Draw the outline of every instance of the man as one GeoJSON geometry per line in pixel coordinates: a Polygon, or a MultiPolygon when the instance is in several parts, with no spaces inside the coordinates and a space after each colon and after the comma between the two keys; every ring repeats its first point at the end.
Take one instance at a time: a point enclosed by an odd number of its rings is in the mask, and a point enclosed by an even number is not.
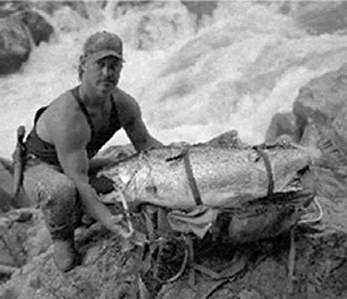
{"type": "Polygon", "coordinates": [[[98,151],[120,128],[124,128],[134,147],[139,151],[163,145],[149,134],[142,119],[140,109],[136,101],[117,86],[123,65],[122,41],[117,35],[104,31],[91,35],[84,44],[84,52],[80,59],[79,71],[80,85],[62,94],[49,105],[38,110],[35,116],[34,126],[25,143],[27,158],[26,168],[23,177],[23,186],[28,196],[39,205],[43,213],[46,225],[51,234],[54,245],[54,253],[53,257],[56,265],[61,271],[65,272],[70,270],[79,263],[79,255],[74,246],[74,231],[75,227],[72,221],[81,204],[82,210],[97,220],[110,230],[122,234],[118,221],[118,217],[113,216],[105,205],[100,202],[97,194],[90,184],[88,173],[93,162],[93,158],[98,151]]]}

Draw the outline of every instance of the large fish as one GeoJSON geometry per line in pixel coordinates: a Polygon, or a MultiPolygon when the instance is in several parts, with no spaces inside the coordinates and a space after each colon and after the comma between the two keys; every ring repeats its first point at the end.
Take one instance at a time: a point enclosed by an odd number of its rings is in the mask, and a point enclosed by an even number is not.
{"type": "MultiPolygon", "coordinates": [[[[294,145],[284,145],[278,144],[269,146],[238,148],[215,147],[207,145],[196,145],[186,148],[170,146],[138,153],[125,160],[108,166],[99,171],[98,176],[105,176],[115,182],[116,190],[121,192],[128,202],[139,203],[147,203],[160,206],[188,211],[194,210],[198,205],[214,208],[221,208],[229,210],[245,209],[255,203],[270,198],[293,200],[303,200],[294,195],[305,193],[305,198],[313,197],[314,189],[311,183],[307,183],[306,177],[309,172],[309,167],[313,161],[319,158],[319,151],[294,145]]],[[[110,196],[117,196],[116,192],[110,196]]]]}

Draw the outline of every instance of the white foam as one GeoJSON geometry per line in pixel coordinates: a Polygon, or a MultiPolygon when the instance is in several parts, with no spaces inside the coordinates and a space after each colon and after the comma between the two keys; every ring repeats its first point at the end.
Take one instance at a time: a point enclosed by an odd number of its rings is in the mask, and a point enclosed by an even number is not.
{"type": "MultiPolygon", "coordinates": [[[[43,43],[32,52],[29,60],[18,73],[0,79],[1,116],[0,121],[2,132],[0,148],[0,156],[9,157],[14,149],[16,128],[21,124],[26,125],[27,131],[31,129],[35,109],[47,104],[61,93],[78,84],[77,66],[82,44],[89,34],[104,29],[118,33],[125,41],[125,64],[120,86],[139,101],[145,121],[152,135],[166,143],[177,141],[201,142],[232,129],[237,129],[243,141],[255,144],[262,142],[272,115],[277,112],[289,111],[300,87],[313,78],[320,76],[325,72],[338,68],[344,63],[347,44],[347,38],[342,36],[326,36],[316,37],[308,36],[295,26],[290,18],[276,13],[279,4],[261,6],[253,3],[223,2],[213,15],[204,19],[204,28],[196,32],[195,18],[187,13],[187,9],[178,2],[171,2],[163,8],[156,8],[150,12],[151,16],[147,29],[151,43],[148,51],[135,49],[138,44],[138,25],[145,16],[145,12],[128,13],[123,16],[112,13],[112,5],[107,6],[105,11],[93,9],[90,21],[83,20],[69,9],[63,9],[49,21],[60,29],[49,43],[43,43]],[[65,24],[70,19],[75,20],[67,31],[65,24]]],[[[109,144],[129,143],[126,135],[122,131],[110,140],[109,144]]]]}

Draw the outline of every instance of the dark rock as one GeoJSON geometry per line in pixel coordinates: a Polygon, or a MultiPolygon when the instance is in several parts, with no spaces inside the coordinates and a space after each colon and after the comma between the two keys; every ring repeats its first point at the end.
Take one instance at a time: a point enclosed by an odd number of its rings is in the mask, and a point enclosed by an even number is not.
{"type": "Polygon", "coordinates": [[[2,265],[13,267],[22,267],[30,259],[45,251],[51,243],[50,237],[48,231],[45,227],[43,222],[43,218],[40,212],[34,209],[25,208],[23,209],[12,210],[0,217],[0,274],[2,273],[1,266],[2,265]]]}
{"type": "Polygon", "coordinates": [[[8,74],[19,70],[23,62],[25,62],[28,58],[31,50],[31,46],[30,33],[28,27],[22,23],[18,21],[11,18],[7,18],[5,19],[0,19],[0,75],[8,74]]]}
{"type": "Polygon", "coordinates": [[[11,207],[12,194],[13,184],[13,178],[12,167],[11,162],[5,159],[0,159],[0,208],[3,213],[5,213],[9,211],[11,207]]]}
{"type": "Polygon", "coordinates": [[[333,202],[342,196],[347,196],[347,158],[347,106],[346,102],[347,92],[347,67],[346,63],[343,67],[336,71],[328,73],[319,78],[313,80],[300,90],[299,95],[294,104],[293,110],[297,120],[297,125],[301,134],[300,144],[320,149],[322,155],[319,161],[316,162],[315,175],[319,193],[333,202]]]}
{"type": "Polygon", "coordinates": [[[294,142],[298,143],[298,134],[296,126],[296,120],[293,114],[294,113],[288,112],[290,113],[278,113],[273,116],[270,124],[265,136],[265,142],[268,143],[272,143],[276,141],[281,136],[285,135],[294,142]]]}
{"type": "Polygon", "coordinates": [[[35,44],[38,45],[43,41],[47,42],[52,34],[53,34],[54,30],[53,26],[48,23],[40,14],[32,10],[26,9],[28,10],[22,10],[17,12],[10,16],[13,18],[22,22],[28,27],[32,37],[35,44]]]}
{"type": "Polygon", "coordinates": [[[16,10],[12,9],[4,9],[0,8],[0,18],[4,18],[7,17],[16,12],[16,10]]]}
{"type": "Polygon", "coordinates": [[[0,17],[5,17],[0,19],[0,74],[3,75],[9,74],[19,70],[21,66],[29,57],[32,48],[31,41],[38,45],[43,41],[48,41],[54,30],[52,26],[38,13],[29,8],[27,3],[18,3],[15,5],[16,2],[10,3],[4,8],[0,8],[0,17]]]}
{"type": "Polygon", "coordinates": [[[19,208],[31,206],[30,205],[29,201],[24,191],[20,189],[20,191],[16,198],[13,198],[12,193],[13,195],[13,169],[12,162],[4,158],[0,158],[0,210],[6,213],[12,208],[19,208]]]}
{"type": "Polygon", "coordinates": [[[299,131],[299,137],[301,137],[304,131],[306,126],[310,121],[317,122],[324,124],[332,123],[346,103],[347,93],[347,64],[344,64],[341,68],[335,71],[331,71],[320,77],[312,80],[307,84],[301,88],[300,87],[299,93],[293,105],[293,112],[296,118],[297,126],[299,131]]]}
{"type": "MultiPolygon", "coordinates": [[[[10,210],[14,203],[12,202],[13,184],[13,178],[12,167],[11,162],[5,159],[1,158],[0,159],[0,209],[2,213],[6,213],[10,210]]],[[[23,195],[21,192],[19,196],[23,195]]]]}
{"type": "Polygon", "coordinates": [[[0,18],[4,18],[9,16],[19,11],[23,10],[30,9],[31,6],[30,2],[26,1],[1,1],[0,4],[0,18]]]}
{"type": "Polygon", "coordinates": [[[238,132],[236,130],[232,130],[221,134],[217,136],[206,142],[207,145],[218,147],[232,148],[234,147],[241,148],[246,146],[240,139],[238,136],[238,132]]]}
{"type": "MultiPolygon", "coordinates": [[[[347,103],[345,103],[345,104],[339,112],[333,121],[332,120],[331,126],[342,141],[347,142],[347,103]]],[[[344,143],[339,146],[339,147],[347,151],[347,147],[345,143],[344,143]]],[[[345,154],[347,157],[347,152],[345,154]]]]}
{"type": "Polygon", "coordinates": [[[77,237],[77,248],[83,255],[83,265],[77,267],[63,276],[55,266],[52,259],[52,245],[20,270],[13,274],[11,280],[7,283],[7,287],[3,288],[3,292],[11,290],[18,295],[18,299],[41,298],[51,298],[52,295],[57,298],[77,298],[82,296],[86,299],[107,298],[125,298],[130,292],[137,293],[139,283],[141,283],[137,270],[141,270],[141,266],[142,252],[141,247],[135,247],[131,250],[127,252],[122,251],[122,243],[118,237],[108,232],[99,225],[97,223],[89,229],[82,231],[77,237]],[[69,284],[65,284],[68,277],[69,284]]]}
{"type": "Polygon", "coordinates": [[[347,29],[347,21],[346,17],[347,13],[347,1],[340,1],[308,2],[308,1],[299,4],[293,16],[296,20],[299,26],[305,29],[308,33],[313,35],[330,34],[343,30],[347,29]]]}
{"type": "Polygon", "coordinates": [[[211,16],[218,5],[218,1],[186,1],[182,0],[181,3],[185,6],[186,6],[189,12],[195,14],[197,17],[198,22],[203,16],[204,15],[209,15],[211,16]]]}

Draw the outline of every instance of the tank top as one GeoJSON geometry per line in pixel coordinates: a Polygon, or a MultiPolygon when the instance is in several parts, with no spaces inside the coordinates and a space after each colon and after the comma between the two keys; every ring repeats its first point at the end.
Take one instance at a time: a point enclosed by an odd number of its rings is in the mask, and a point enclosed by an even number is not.
{"type": "MultiPolygon", "coordinates": [[[[87,154],[89,159],[95,156],[101,148],[122,126],[119,117],[115,101],[115,100],[111,94],[111,106],[110,123],[102,126],[100,130],[96,134],[94,124],[88,111],[81,99],[78,93],[78,86],[70,90],[75,100],[76,100],[90,127],[91,133],[91,138],[86,147],[87,154]]],[[[44,162],[51,164],[60,166],[56,150],[54,145],[43,140],[37,135],[36,125],[39,118],[48,107],[47,105],[37,110],[34,119],[34,125],[25,142],[25,146],[28,154],[32,154],[44,162]]]]}

